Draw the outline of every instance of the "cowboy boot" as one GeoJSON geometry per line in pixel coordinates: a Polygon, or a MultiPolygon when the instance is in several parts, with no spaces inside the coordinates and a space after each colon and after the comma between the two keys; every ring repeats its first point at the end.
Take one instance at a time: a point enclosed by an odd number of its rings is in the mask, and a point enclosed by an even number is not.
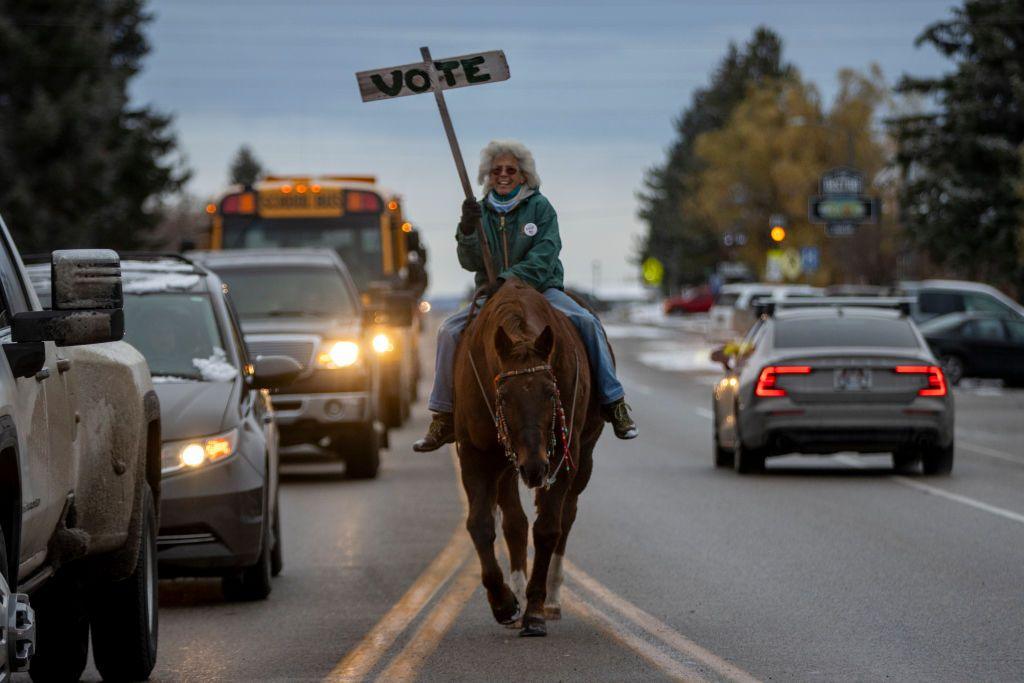
{"type": "Polygon", "coordinates": [[[631,408],[622,398],[609,404],[602,406],[602,413],[605,421],[611,423],[616,437],[620,439],[627,440],[638,437],[638,430],[634,422],[629,413],[631,408]]]}
{"type": "Polygon", "coordinates": [[[449,443],[453,443],[455,439],[453,414],[449,412],[435,412],[425,437],[413,443],[413,450],[417,452],[427,452],[434,451],[449,443]]]}

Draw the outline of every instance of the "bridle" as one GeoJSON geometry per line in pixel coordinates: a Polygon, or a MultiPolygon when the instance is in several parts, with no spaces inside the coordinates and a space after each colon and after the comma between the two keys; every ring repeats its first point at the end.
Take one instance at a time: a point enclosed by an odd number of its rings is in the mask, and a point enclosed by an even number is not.
{"type": "Polygon", "coordinates": [[[501,398],[500,387],[503,382],[512,377],[541,372],[548,373],[554,385],[554,393],[552,397],[552,417],[547,456],[550,463],[553,458],[558,440],[557,435],[560,427],[562,452],[558,465],[544,483],[546,490],[554,483],[564,465],[568,473],[576,468],[571,456],[571,438],[577,394],[579,374],[578,356],[576,359],[575,375],[570,416],[567,422],[556,378],[551,365],[547,363],[527,368],[511,370],[499,373],[494,377],[495,405],[492,410],[471,353],[469,359],[482,396],[494,423],[498,437],[510,466],[516,468],[518,464],[509,433],[504,404],[501,398]]]}

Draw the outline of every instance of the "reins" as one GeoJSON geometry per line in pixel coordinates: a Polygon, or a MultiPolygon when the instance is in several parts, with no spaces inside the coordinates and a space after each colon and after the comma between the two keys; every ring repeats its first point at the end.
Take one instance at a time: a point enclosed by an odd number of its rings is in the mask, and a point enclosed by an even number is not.
{"type": "Polygon", "coordinates": [[[554,382],[555,390],[552,399],[552,413],[551,434],[548,446],[548,457],[550,461],[557,445],[557,431],[560,427],[562,442],[562,454],[558,464],[552,473],[545,481],[545,488],[549,488],[556,480],[564,465],[569,472],[576,468],[571,453],[571,440],[578,389],[579,369],[578,357],[574,352],[575,374],[569,422],[566,418],[557,380],[551,365],[546,363],[528,368],[506,371],[498,374],[494,377],[495,395],[495,407],[491,406],[475,363],[471,350],[468,350],[469,360],[482,397],[495,425],[497,435],[509,464],[515,469],[517,461],[512,445],[504,412],[504,407],[498,390],[501,383],[511,377],[540,372],[547,372],[554,382]]]}

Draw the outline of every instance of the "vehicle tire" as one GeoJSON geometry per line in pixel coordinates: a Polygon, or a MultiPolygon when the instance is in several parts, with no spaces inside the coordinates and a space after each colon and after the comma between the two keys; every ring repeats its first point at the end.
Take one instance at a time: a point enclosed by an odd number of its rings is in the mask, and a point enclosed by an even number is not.
{"type": "Polygon", "coordinates": [[[345,449],[343,455],[346,465],[346,474],[349,479],[371,479],[377,477],[380,461],[380,440],[374,423],[360,425],[358,429],[352,431],[344,442],[345,449]]]}
{"type": "Polygon", "coordinates": [[[272,522],[263,525],[260,553],[255,564],[240,571],[226,575],[222,579],[222,591],[226,599],[233,602],[262,600],[268,597],[272,589],[273,563],[272,559],[273,551],[272,522]]]}
{"type": "Polygon", "coordinates": [[[734,460],[733,465],[736,472],[740,474],[745,474],[763,472],[765,468],[765,464],[766,456],[764,450],[750,448],[744,445],[739,439],[734,454],[734,460]]]}
{"type": "Polygon", "coordinates": [[[156,511],[151,491],[146,483],[141,501],[143,518],[138,559],[132,572],[126,579],[98,586],[92,592],[89,613],[92,631],[93,657],[96,667],[105,681],[138,681],[148,679],[156,661],[158,641],[158,585],[156,540],[158,533],[156,511]]]}
{"type": "Polygon", "coordinates": [[[734,452],[720,446],[719,435],[717,424],[717,417],[716,415],[713,430],[714,463],[716,468],[730,468],[734,466],[734,452]]]}
{"type": "Polygon", "coordinates": [[[941,355],[938,360],[949,383],[954,386],[959,384],[965,375],[966,367],[964,360],[960,356],[953,354],[941,355]]]}
{"type": "Polygon", "coordinates": [[[892,453],[893,467],[897,473],[906,474],[911,473],[917,464],[921,459],[920,455],[908,449],[900,449],[892,453]]]}
{"type": "Polygon", "coordinates": [[[275,509],[273,528],[273,547],[271,555],[271,576],[276,577],[280,574],[283,569],[283,552],[280,527],[280,509],[279,502],[275,509]]]}
{"type": "Polygon", "coordinates": [[[36,614],[36,650],[31,660],[29,670],[32,680],[40,683],[52,681],[79,681],[87,662],[89,635],[89,620],[84,598],[84,591],[76,584],[75,577],[65,571],[57,573],[46,585],[33,595],[32,604],[36,614]]]}
{"type": "Polygon", "coordinates": [[[927,449],[921,454],[922,470],[925,475],[948,475],[952,472],[954,457],[954,447],[952,443],[945,448],[935,447],[927,449]]]}

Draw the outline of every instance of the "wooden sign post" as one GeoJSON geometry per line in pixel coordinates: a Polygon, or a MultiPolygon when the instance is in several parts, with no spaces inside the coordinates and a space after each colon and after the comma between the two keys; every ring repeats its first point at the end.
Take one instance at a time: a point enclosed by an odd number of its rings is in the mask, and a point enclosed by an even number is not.
{"type": "MultiPolygon", "coordinates": [[[[476,200],[443,94],[443,90],[506,80],[510,77],[507,61],[502,50],[441,59],[434,62],[427,47],[422,47],[420,52],[424,62],[355,73],[362,99],[366,102],[425,93],[432,90],[434,95],[460,180],[467,200],[476,200]]],[[[488,282],[492,284],[496,281],[488,242],[481,223],[478,233],[488,282]]]]}

